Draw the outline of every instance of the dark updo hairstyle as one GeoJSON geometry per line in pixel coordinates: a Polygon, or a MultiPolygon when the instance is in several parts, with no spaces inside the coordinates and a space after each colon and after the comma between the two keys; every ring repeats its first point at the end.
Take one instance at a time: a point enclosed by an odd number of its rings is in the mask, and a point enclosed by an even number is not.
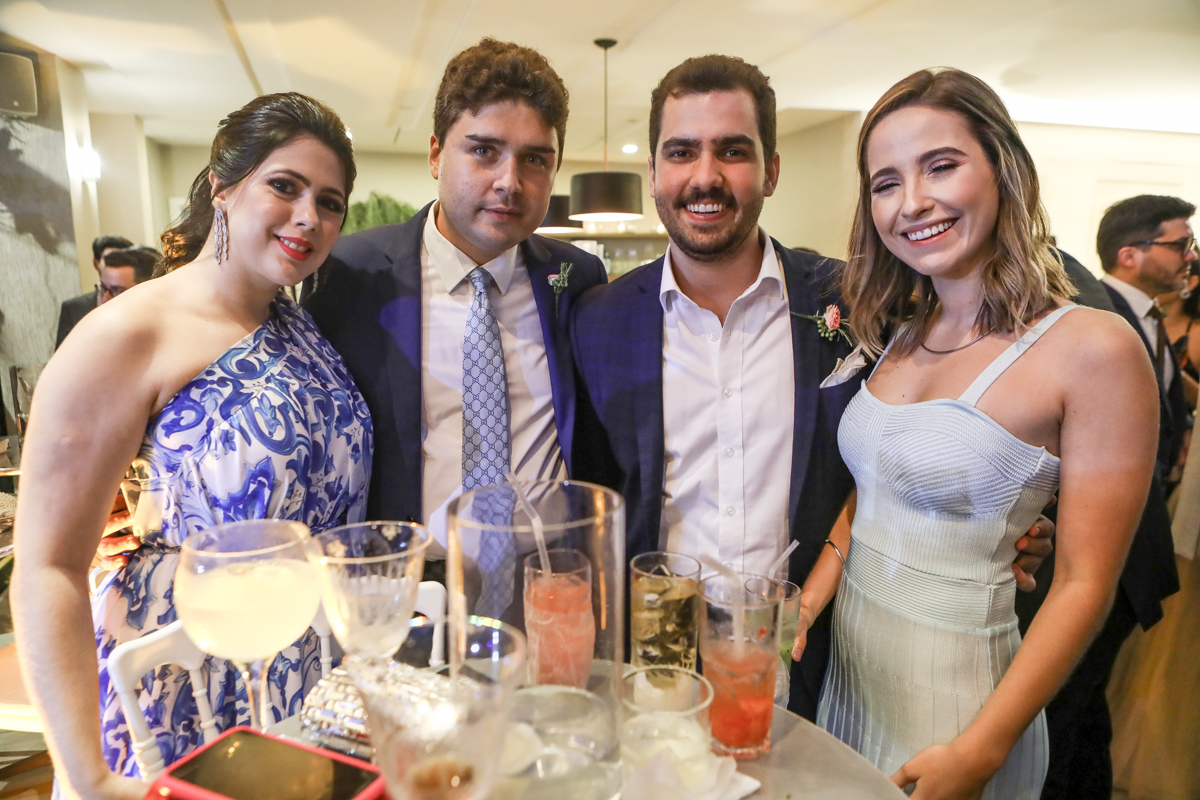
{"type": "Polygon", "coordinates": [[[209,164],[197,175],[190,189],[187,203],[177,224],[166,231],[161,238],[163,255],[158,263],[155,274],[162,275],[196,259],[208,238],[214,216],[213,193],[222,191],[239,183],[263,163],[272,152],[298,138],[309,137],[327,146],[337,155],[345,171],[345,194],[349,197],[356,175],[352,143],[342,121],[328,106],[303,94],[290,92],[259,96],[221,121],[211,148],[209,164]],[[210,186],[209,177],[210,171],[216,176],[215,187],[210,186]]]}

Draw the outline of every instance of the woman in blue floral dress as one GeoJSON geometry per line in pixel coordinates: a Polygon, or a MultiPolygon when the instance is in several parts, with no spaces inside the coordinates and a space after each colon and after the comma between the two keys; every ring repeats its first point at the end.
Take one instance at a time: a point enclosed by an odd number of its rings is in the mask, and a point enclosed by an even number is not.
{"type": "MultiPolygon", "coordinates": [[[[27,682],[46,727],[60,793],[101,798],[141,797],[145,790],[132,755],[128,728],[104,666],[113,648],[175,621],[172,588],[179,547],[190,533],[222,522],[274,517],[302,521],[315,531],[363,518],[371,459],[371,425],[367,408],[340,358],[318,332],[307,314],[278,291],[312,275],[336,241],[356,171],[346,128],[331,110],[293,92],[258,98],[220,123],[207,169],[197,177],[181,222],[165,234],[161,277],[132,289],[89,315],[70,335],[39,379],[26,445],[17,521],[18,561],[12,589],[17,635],[27,682]],[[130,465],[141,489],[132,523],[141,543],[125,567],[109,574],[88,605],[87,572],[116,489],[130,465]]],[[[164,666],[144,678],[139,702],[168,765],[203,741],[187,671],[164,666]]],[[[310,631],[276,658],[269,672],[269,690],[276,719],[294,714],[319,675],[317,637],[310,631]]],[[[245,688],[229,663],[209,657],[207,694],[221,729],[248,722],[245,688]]]]}

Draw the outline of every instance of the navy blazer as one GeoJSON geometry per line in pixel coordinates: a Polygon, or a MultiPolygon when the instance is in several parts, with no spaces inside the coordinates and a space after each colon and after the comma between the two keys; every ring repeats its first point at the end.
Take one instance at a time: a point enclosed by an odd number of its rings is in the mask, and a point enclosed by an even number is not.
{"type": "MultiPolygon", "coordinates": [[[[369,519],[423,520],[422,497],[423,462],[422,323],[421,258],[423,231],[432,202],[406,223],[382,226],[340,238],[318,275],[316,291],[304,302],[320,329],[343,358],[371,413],[374,430],[374,457],[366,510],[369,519]]],[[[566,326],[573,301],[587,289],[607,281],[602,261],[569,244],[534,235],[520,244],[541,321],[552,388],[555,423],[565,464],[571,464],[576,399],[574,372],[566,326]],[[561,272],[564,264],[572,264],[566,289],[558,296],[548,281],[561,272]]]]}
{"type": "MultiPolygon", "coordinates": [[[[659,297],[663,257],[588,293],[576,304],[571,327],[572,348],[582,382],[573,476],[612,487],[623,495],[627,504],[626,557],[658,548],[664,484],[665,452],[663,397],[663,311],[659,297]]],[[[843,410],[860,386],[866,371],[839,385],[819,390],[819,384],[850,349],[841,337],[831,340],[820,337],[815,321],[791,317],[795,380],[794,427],[788,515],[790,537],[800,543],[790,560],[789,578],[801,585],[822,550],[823,544],[854,483],[837,446],[837,430],[843,410]]],[[[819,315],[829,303],[839,303],[832,276],[840,262],[784,248],[772,239],[782,269],[792,312],[819,315]]],[[[799,682],[793,669],[793,708],[812,718],[827,658],[829,609],[811,631],[799,682]]]]}
{"type": "MultiPolygon", "coordinates": [[[[1121,576],[1121,587],[1130,601],[1143,628],[1148,628],[1162,618],[1161,601],[1179,590],[1178,576],[1174,553],[1170,516],[1167,509],[1163,484],[1178,456],[1186,426],[1187,406],[1183,391],[1180,368],[1176,365],[1172,382],[1166,388],[1159,383],[1160,413],[1160,429],[1155,471],[1146,505],[1121,576]]],[[[1139,320],[1125,299],[1111,287],[1104,284],[1117,313],[1126,319],[1143,341],[1152,362],[1155,356],[1154,348],[1146,337],[1139,320]]]]}

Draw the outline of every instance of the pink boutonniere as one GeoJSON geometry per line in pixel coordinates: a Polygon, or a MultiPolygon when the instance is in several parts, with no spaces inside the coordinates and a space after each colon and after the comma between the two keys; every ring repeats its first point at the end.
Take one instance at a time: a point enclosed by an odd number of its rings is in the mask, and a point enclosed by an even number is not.
{"type": "Polygon", "coordinates": [[[808,315],[791,312],[797,317],[817,322],[818,332],[821,337],[832,340],[840,335],[849,344],[854,345],[848,330],[850,326],[842,318],[840,308],[834,304],[829,304],[821,314],[813,315],[808,315]]]}

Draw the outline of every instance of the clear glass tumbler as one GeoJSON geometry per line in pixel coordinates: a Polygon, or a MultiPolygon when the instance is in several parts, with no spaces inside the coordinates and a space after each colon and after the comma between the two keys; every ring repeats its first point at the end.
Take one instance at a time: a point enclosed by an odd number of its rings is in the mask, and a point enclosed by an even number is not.
{"type": "Polygon", "coordinates": [[[376,762],[385,776],[389,796],[395,800],[479,800],[489,795],[495,783],[501,751],[504,746],[514,690],[524,673],[526,649],[524,636],[514,628],[489,618],[469,617],[464,631],[465,657],[458,678],[450,678],[447,668],[431,669],[430,664],[448,661],[448,652],[435,653],[435,642],[448,646],[449,638],[436,635],[442,621],[412,620],[408,635],[391,662],[376,659],[361,665],[355,679],[366,708],[376,762]]]}
{"type": "Polygon", "coordinates": [[[713,762],[709,710],[714,696],[712,683],[694,671],[678,667],[651,666],[632,670],[623,679],[623,701],[625,715],[620,734],[623,780],[629,781],[655,757],[662,757],[675,769],[685,787],[700,794],[713,762]]]}
{"type": "Polygon", "coordinates": [[[571,481],[542,481],[481,487],[450,502],[447,515],[448,543],[447,580],[452,610],[458,604],[521,628],[529,640],[530,658],[529,683],[518,691],[513,720],[518,737],[533,744],[523,768],[507,775],[513,795],[525,798],[610,798],[619,788],[619,749],[620,681],[624,664],[625,589],[624,502],[620,495],[603,487],[571,481]],[[537,552],[535,526],[539,528],[549,550],[553,575],[546,575],[537,552]]]}
{"type": "Polygon", "coordinates": [[[690,556],[659,551],[639,554],[631,560],[631,663],[636,667],[656,665],[676,666],[691,670],[696,669],[700,610],[699,586],[700,563],[690,556]]]}
{"type": "Polygon", "coordinates": [[[595,646],[596,630],[592,604],[591,563],[582,551],[571,549],[553,549],[548,552],[550,570],[543,569],[538,552],[524,558],[524,619],[528,650],[528,684],[552,684],[586,688],[589,680],[595,646]]]}
{"type": "Polygon", "coordinates": [[[784,597],[782,607],[782,618],[780,632],[780,654],[784,666],[789,668],[792,662],[791,657],[795,639],[798,631],[801,594],[801,588],[790,581],[780,581],[784,588],[784,597]]]}
{"type": "Polygon", "coordinates": [[[763,576],[740,574],[736,586],[722,575],[711,576],[700,584],[705,607],[701,628],[700,651],[703,675],[713,684],[714,696],[710,709],[714,752],[740,759],[754,759],[769,750],[776,676],[779,665],[779,627],[784,590],[781,583],[763,576]],[[742,596],[742,625],[735,626],[735,591],[742,596]],[[735,633],[741,627],[740,641],[735,633]]]}

